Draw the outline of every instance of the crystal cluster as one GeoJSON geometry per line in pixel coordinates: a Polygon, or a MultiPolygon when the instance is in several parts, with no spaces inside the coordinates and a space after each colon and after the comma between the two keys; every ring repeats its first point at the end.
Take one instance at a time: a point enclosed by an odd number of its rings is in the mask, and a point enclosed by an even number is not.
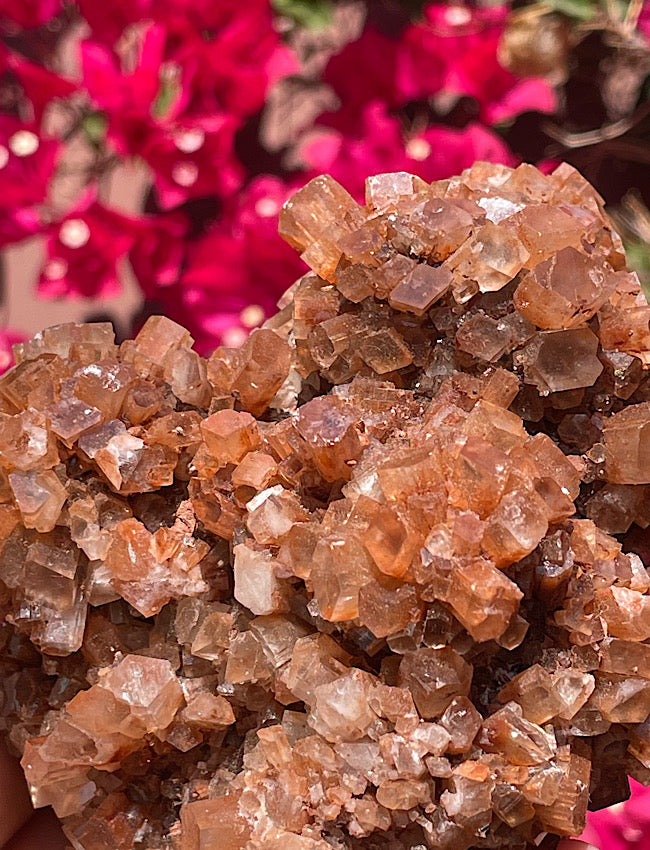
{"type": "Polygon", "coordinates": [[[36,806],[53,805],[75,850],[201,850],[314,850],[552,846],[556,836],[579,834],[587,811],[625,799],[628,775],[650,782],[650,548],[650,312],[595,190],[568,165],[546,176],[527,164],[514,169],[480,163],[457,177],[430,185],[403,172],[369,178],[364,207],[329,177],[318,177],[295,195],[281,212],[281,231],[313,270],[291,288],[275,317],[237,349],[220,348],[206,361],[194,352],[188,332],[166,318],[151,318],[135,339],[117,347],[106,325],[53,327],[16,349],[17,366],[0,379],[0,613],[0,726],[21,758],[36,806]]]}

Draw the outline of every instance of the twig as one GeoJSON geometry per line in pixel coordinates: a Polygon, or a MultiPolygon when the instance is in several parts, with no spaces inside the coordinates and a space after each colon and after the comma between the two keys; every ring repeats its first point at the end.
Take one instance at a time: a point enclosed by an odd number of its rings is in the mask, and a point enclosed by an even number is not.
{"type": "Polygon", "coordinates": [[[630,116],[597,129],[578,133],[571,133],[564,130],[552,122],[544,122],[542,128],[547,135],[559,142],[568,149],[576,149],[586,147],[618,138],[628,132],[650,113],[650,103],[645,103],[630,116]]]}

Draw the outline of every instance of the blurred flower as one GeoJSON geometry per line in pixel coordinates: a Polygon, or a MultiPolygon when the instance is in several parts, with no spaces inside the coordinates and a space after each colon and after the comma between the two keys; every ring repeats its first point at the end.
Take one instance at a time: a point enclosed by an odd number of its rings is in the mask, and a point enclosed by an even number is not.
{"type": "Polygon", "coordinates": [[[293,250],[277,234],[277,220],[282,204],[297,188],[296,184],[288,185],[276,177],[262,176],[252,181],[239,200],[210,231],[189,245],[183,274],[178,284],[158,291],[157,298],[173,315],[182,316],[195,339],[197,350],[208,354],[219,344],[241,342],[250,329],[275,312],[278,299],[288,286],[305,271],[305,266],[293,250]]]}
{"type": "Polygon", "coordinates": [[[508,13],[508,6],[492,6],[484,8],[472,8],[458,4],[434,4],[425,7],[423,20],[408,27],[401,40],[398,58],[397,81],[405,99],[424,99],[443,92],[474,97],[480,105],[482,118],[490,124],[529,110],[548,111],[554,108],[555,100],[551,87],[543,79],[537,79],[534,85],[521,87],[518,79],[498,63],[498,45],[508,13]],[[518,89],[517,94],[512,94],[512,89],[518,89]]]}
{"type": "Polygon", "coordinates": [[[151,133],[139,152],[154,171],[159,202],[165,210],[182,203],[189,198],[216,194],[223,197],[233,193],[241,186],[244,178],[243,168],[234,154],[234,136],[239,125],[236,117],[215,111],[210,115],[170,127],[163,131],[151,133]]]}
{"type": "Polygon", "coordinates": [[[299,154],[305,165],[316,173],[327,172],[340,182],[360,201],[364,195],[364,181],[368,175],[384,172],[409,170],[409,159],[405,150],[400,122],[387,112],[386,104],[381,101],[373,101],[365,106],[360,117],[359,133],[347,135],[333,128],[319,127],[306,138],[300,147],[299,154]]]}
{"type": "Polygon", "coordinates": [[[111,0],[107,2],[103,0],[76,0],[78,5],[81,15],[91,28],[93,39],[107,45],[112,46],[123,35],[124,31],[134,23],[152,18],[155,4],[155,0],[111,0]]]}
{"type": "Polygon", "coordinates": [[[156,297],[158,288],[170,286],[178,281],[185,250],[184,236],[188,227],[188,223],[184,216],[178,213],[172,213],[144,217],[133,223],[136,233],[136,237],[129,254],[129,259],[138,283],[146,297],[156,297]]]}
{"type": "Polygon", "coordinates": [[[40,215],[36,207],[45,200],[60,151],[60,145],[56,140],[44,138],[35,126],[23,123],[12,117],[0,115],[0,246],[18,241],[37,232],[40,228],[40,215]]]}
{"type": "Polygon", "coordinates": [[[36,125],[27,124],[9,116],[0,116],[0,185],[2,189],[0,193],[0,207],[11,211],[41,203],[46,197],[60,151],[60,142],[41,135],[36,125]]]}
{"type": "Polygon", "coordinates": [[[19,209],[15,210],[1,210],[0,219],[0,248],[6,245],[16,243],[21,241],[40,232],[42,226],[40,216],[37,210],[33,209],[19,209]]]}
{"type": "Polygon", "coordinates": [[[548,114],[554,112],[557,107],[557,99],[554,89],[548,85],[546,81],[539,78],[530,78],[519,80],[511,87],[506,90],[502,97],[486,105],[485,114],[488,123],[494,125],[507,121],[527,111],[534,111],[548,114]]]}
{"type": "Polygon", "coordinates": [[[648,850],[650,846],[650,788],[645,788],[634,780],[630,780],[631,795],[628,800],[615,806],[587,814],[587,827],[580,838],[604,850],[648,850]]]}
{"type": "Polygon", "coordinates": [[[513,166],[518,163],[502,138],[489,129],[478,123],[473,123],[460,130],[441,126],[433,126],[411,139],[407,146],[412,158],[416,156],[420,164],[410,167],[412,171],[428,181],[443,179],[459,173],[477,161],[495,162],[513,166]]]}
{"type": "Polygon", "coordinates": [[[120,293],[121,285],[118,264],[124,259],[138,234],[138,223],[107,208],[95,201],[88,195],[68,215],[51,227],[46,246],[47,257],[39,282],[39,293],[46,298],[75,297],[105,297],[120,293]]]}
{"type": "Polygon", "coordinates": [[[643,2],[637,24],[637,28],[645,37],[646,41],[650,44],[650,3],[646,2],[643,2]]]}
{"type": "Polygon", "coordinates": [[[67,98],[76,91],[77,85],[71,81],[15,53],[7,53],[7,64],[21,84],[24,92],[32,107],[35,124],[40,125],[44,110],[53,100],[67,98]]]}
{"type": "Polygon", "coordinates": [[[0,10],[0,24],[6,19],[16,25],[29,29],[42,25],[57,15],[61,10],[62,5],[61,0],[3,0],[2,6],[0,10]]]}
{"type": "Polygon", "coordinates": [[[269,0],[246,0],[245,4],[238,0],[195,0],[190,5],[184,0],[151,0],[153,16],[158,20],[165,21],[186,21],[197,31],[205,30],[207,34],[212,33],[227,25],[231,21],[242,15],[254,14],[263,20],[268,26],[271,22],[269,15],[271,8],[269,0]]]}
{"type": "Polygon", "coordinates": [[[298,67],[295,57],[288,49],[280,44],[278,36],[272,26],[270,5],[259,4],[244,5],[216,32],[208,33],[183,20],[183,27],[176,26],[172,32],[172,46],[168,59],[187,71],[188,109],[191,113],[205,114],[222,110],[240,117],[251,115],[261,109],[269,86],[279,78],[295,72],[298,67]]]}
{"type": "Polygon", "coordinates": [[[349,131],[356,127],[366,104],[373,101],[382,101],[391,108],[399,104],[402,98],[397,82],[396,76],[398,41],[385,36],[371,26],[367,26],[357,40],[349,44],[338,54],[331,58],[323,74],[324,81],[330,84],[340,99],[340,107],[325,119],[327,123],[338,129],[349,131]]]}
{"type": "Polygon", "coordinates": [[[105,46],[92,40],[83,41],[80,48],[84,84],[92,100],[108,117],[107,136],[121,155],[139,154],[151,134],[163,131],[159,119],[169,119],[177,113],[182,90],[181,86],[164,85],[163,62],[166,33],[162,26],[152,25],[141,31],[138,41],[133,69],[126,70],[120,67],[117,56],[105,46]]]}
{"type": "Polygon", "coordinates": [[[121,155],[140,155],[153,169],[161,205],[166,209],[181,203],[188,198],[211,194],[228,195],[240,187],[243,177],[242,169],[234,154],[234,135],[239,125],[237,117],[214,108],[204,116],[179,114],[187,104],[189,93],[183,86],[183,73],[177,81],[165,71],[163,60],[167,34],[162,26],[152,25],[142,34],[136,67],[129,73],[123,73],[111,51],[99,44],[86,41],[82,46],[82,60],[86,86],[95,103],[106,112],[108,120],[107,136],[121,155]]]}

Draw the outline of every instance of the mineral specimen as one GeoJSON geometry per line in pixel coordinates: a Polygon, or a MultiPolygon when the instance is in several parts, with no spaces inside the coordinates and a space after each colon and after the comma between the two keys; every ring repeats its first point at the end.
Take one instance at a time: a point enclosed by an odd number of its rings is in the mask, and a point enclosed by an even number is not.
{"type": "Polygon", "coordinates": [[[36,806],[52,804],[74,849],[297,850],[552,847],[558,836],[580,833],[588,806],[608,805],[626,797],[628,775],[650,782],[650,537],[650,312],[596,192],[566,164],[547,177],[526,164],[515,169],[480,163],[462,174],[430,185],[406,173],[370,177],[363,207],[329,177],[316,178],[284,205],[280,230],[313,269],[290,289],[277,315],[238,349],[220,348],[206,361],[193,352],[187,331],[160,316],[149,320],[135,340],[116,346],[108,325],[59,326],[16,348],[16,366],[0,380],[0,727],[21,759],[36,806]]]}

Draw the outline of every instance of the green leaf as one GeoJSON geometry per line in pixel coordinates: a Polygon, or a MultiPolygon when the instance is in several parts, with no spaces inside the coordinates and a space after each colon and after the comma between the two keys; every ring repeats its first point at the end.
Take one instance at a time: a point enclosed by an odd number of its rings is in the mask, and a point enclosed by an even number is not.
{"type": "Polygon", "coordinates": [[[277,13],[291,19],[298,25],[311,29],[322,29],[329,25],[332,18],[333,6],[331,0],[272,0],[272,6],[277,13]]]}
{"type": "Polygon", "coordinates": [[[165,116],[176,99],[180,90],[180,85],[178,81],[174,79],[169,79],[163,78],[160,82],[160,86],[155,100],[152,106],[151,112],[154,117],[160,118],[165,116]]]}
{"type": "Polygon", "coordinates": [[[572,18],[582,21],[586,21],[592,19],[600,10],[600,4],[591,0],[549,0],[544,4],[551,7],[551,9],[572,18]]]}
{"type": "Polygon", "coordinates": [[[105,141],[108,125],[108,121],[107,117],[103,112],[93,111],[84,116],[81,126],[89,142],[97,147],[105,141]]]}

